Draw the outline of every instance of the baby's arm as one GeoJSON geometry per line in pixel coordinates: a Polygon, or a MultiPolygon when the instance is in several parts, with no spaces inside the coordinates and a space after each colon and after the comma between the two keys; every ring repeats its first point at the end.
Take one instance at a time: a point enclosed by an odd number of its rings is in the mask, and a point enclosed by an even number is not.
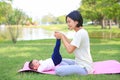
{"type": "Polygon", "coordinates": [[[40,65],[37,70],[37,71],[42,72],[44,71],[45,67],[44,67],[40,65]]]}

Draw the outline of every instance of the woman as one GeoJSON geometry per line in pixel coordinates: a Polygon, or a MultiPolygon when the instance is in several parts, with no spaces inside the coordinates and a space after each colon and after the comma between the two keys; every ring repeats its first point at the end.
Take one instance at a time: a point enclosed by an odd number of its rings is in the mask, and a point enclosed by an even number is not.
{"type": "Polygon", "coordinates": [[[93,63],[92,58],[90,52],[90,46],[88,33],[83,27],[83,19],[80,13],[78,12],[80,11],[75,11],[77,10],[70,12],[66,17],[66,22],[68,25],[69,30],[74,30],[76,32],[73,39],[72,40],[71,42],[64,34],[63,34],[59,32],[55,32],[55,34],[54,34],[56,38],[61,39],[68,53],[74,53],[75,57],[74,63],[73,60],[68,60],[67,62],[70,63],[72,61],[72,64],[68,65],[60,66],[56,68],[56,74],[60,76],[62,76],[74,74],[86,75],[93,72],[92,63],[93,63]]]}

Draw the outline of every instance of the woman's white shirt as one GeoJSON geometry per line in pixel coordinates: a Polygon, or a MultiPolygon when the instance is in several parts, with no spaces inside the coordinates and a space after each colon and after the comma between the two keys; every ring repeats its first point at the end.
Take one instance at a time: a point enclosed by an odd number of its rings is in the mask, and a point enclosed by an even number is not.
{"type": "Polygon", "coordinates": [[[82,67],[87,69],[88,73],[92,73],[93,71],[93,65],[92,67],[93,62],[90,52],[90,45],[88,33],[85,29],[81,28],[83,29],[81,29],[75,33],[75,35],[73,39],[70,44],[76,47],[77,47],[74,51],[75,56],[75,60],[76,64],[81,66],[82,67]]]}

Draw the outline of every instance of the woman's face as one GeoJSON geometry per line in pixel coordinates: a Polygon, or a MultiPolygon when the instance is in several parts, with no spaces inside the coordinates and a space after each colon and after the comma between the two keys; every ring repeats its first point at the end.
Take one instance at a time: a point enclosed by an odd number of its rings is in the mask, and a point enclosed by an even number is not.
{"type": "Polygon", "coordinates": [[[78,23],[78,22],[71,19],[72,18],[67,17],[67,21],[68,29],[72,30],[76,28],[76,26],[78,23]]]}

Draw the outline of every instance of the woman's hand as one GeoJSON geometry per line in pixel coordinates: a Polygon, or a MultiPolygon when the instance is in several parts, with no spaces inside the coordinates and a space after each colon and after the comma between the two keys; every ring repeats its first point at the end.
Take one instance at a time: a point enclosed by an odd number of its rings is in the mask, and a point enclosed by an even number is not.
{"type": "Polygon", "coordinates": [[[55,32],[54,35],[57,39],[61,39],[63,35],[63,33],[57,32],[55,32]]]}

